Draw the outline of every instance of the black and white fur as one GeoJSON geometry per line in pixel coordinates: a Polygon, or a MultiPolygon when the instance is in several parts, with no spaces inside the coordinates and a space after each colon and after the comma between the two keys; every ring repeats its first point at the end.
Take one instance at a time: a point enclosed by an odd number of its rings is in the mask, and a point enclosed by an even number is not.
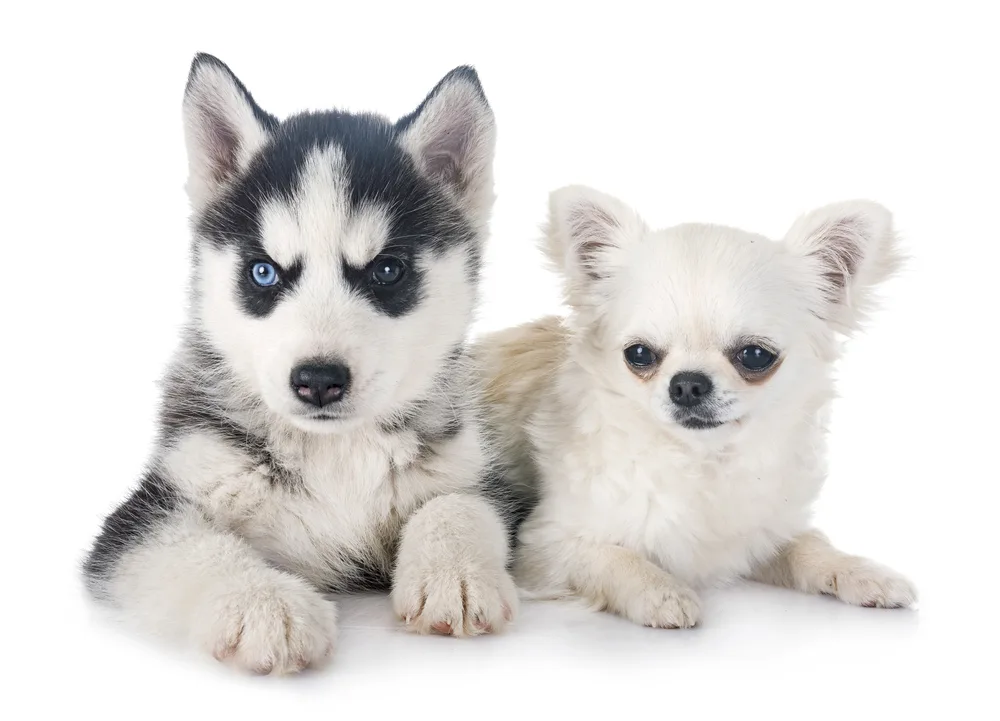
{"type": "Polygon", "coordinates": [[[192,66],[183,104],[190,173],[187,189],[193,208],[193,269],[191,315],[164,382],[159,442],[139,485],[106,521],[84,565],[87,584],[93,594],[145,629],[195,643],[222,659],[257,672],[289,672],[323,661],[333,648],[337,609],[323,592],[391,588],[394,609],[412,630],[466,636],[501,629],[516,611],[518,595],[506,569],[515,509],[496,471],[476,413],[464,343],[474,308],[483,245],[492,204],[493,115],[474,70],[463,66],[448,73],[413,113],[394,123],[376,114],[306,112],[281,121],[262,110],[226,65],[209,55],[198,55],[192,66]],[[295,369],[305,364],[340,368],[346,375],[329,405],[311,403],[309,385],[296,385],[295,369]],[[387,262],[403,273],[395,284],[378,283],[387,262]],[[264,263],[278,279],[266,288],[253,278],[264,263]]]}

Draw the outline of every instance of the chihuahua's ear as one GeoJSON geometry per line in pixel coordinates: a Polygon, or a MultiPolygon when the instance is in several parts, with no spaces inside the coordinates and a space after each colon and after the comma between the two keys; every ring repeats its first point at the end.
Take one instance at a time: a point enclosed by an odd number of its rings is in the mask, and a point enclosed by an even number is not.
{"type": "Polygon", "coordinates": [[[550,211],[544,249],[550,262],[567,278],[571,297],[581,293],[588,294],[614,275],[622,248],[641,239],[647,231],[647,226],[634,210],[618,199],[588,187],[576,185],[562,188],[550,193],[550,211]]]}
{"type": "Polygon", "coordinates": [[[211,55],[201,53],[193,59],[183,103],[184,121],[189,164],[188,195],[195,211],[201,211],[221,188],[233,180],[238,173],[247,166],[253,156],[266,142],[278,124],[278,120],[260,108],[242,83],[224,63],[211,55]]]}
{"type": "Polygon", "coordinates": [[[799,218],[787,234],[785,243],[801,259],[810,287],[814,312],[848,336],[863,323],[875,304],[874,290],[878,285],[896,272],[902,261],[897,246],[891,213],[881,205],[869,201],[857,200],[828,205],[799,218]]]}
{"type": "Polygon", "coordinates": [[[471,66],[459,66],[443,77],[415,111],[399,120],[396,125],[403,147],[407,150],[422,173],[452,193],[471,220],[485,227],[494,203],[493,175],[492,170],[496,139],[495,120],[476,71],[471,66]]]}

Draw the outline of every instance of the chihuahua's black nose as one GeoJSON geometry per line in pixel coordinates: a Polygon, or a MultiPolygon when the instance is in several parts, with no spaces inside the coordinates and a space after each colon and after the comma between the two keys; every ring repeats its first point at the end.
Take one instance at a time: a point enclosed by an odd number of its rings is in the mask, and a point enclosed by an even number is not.
{"type": "Polygon", "coordinates": [[[350,372],[346,366],[338,363],[332,364],[326,364],[307,363],[297,366],[292,370],[290,382],[293,390],[301,401],[320,407],[327,405],[341,400],[346,393],[350,380],[350,372]]]}
{"type": "Polygon", "coordinates": [[[670,398],[674,404],[684,407],[693,407],[698,405],[711,394],[713,387],[711,380],[703,373],[686,371],[678,373],[670,380],[669,391],[670,398]]]}

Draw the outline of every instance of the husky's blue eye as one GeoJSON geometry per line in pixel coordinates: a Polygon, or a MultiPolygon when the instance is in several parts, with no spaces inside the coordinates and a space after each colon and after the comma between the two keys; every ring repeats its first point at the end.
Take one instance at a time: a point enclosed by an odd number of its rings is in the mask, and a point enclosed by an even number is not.
{"type": "Polygon", "coordinates": [[[776,358],[776,354],[766,349],[756,345],[749,345],[739,350],[736,355],[736,361],[745,369],[749,371],[756,372],[765,370],[773,364],[776,358]]]}
{"type": "Polygon", "coordinates": [[[251,277],[256,284],[263,287],[267,287],[275,285],[278,280],[278,274],[274,266],[269,263],[263,262],[256,262],[251,269],[251,277]]]}
{"type": "Polygon", "coordinates": [[[641,344],[635,344],[625,348],[624,353],[625,358],[628,364],[637,368],[645,368],[651,366],[656,362],[657,358],[656,354],[649,348],[641,344]]]}
{"type": "Polygon", "coordinates": [[[405,271],[405,266],[401,260],[392,256],[380,256],[371,264],[371,279],[374,284],[385,286],[392,285],[398,283],[403,276],[405,271]]]}

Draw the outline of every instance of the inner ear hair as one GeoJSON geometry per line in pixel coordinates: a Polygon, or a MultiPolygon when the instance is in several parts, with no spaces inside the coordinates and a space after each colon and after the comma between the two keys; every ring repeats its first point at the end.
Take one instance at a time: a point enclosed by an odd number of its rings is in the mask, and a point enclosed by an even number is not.
{"type": "Polygon", "coordinates": [[[473,215],[485,217],[492,202],[492,163],[495,144],[495,125],[493,115],[475,70],[468,66],[460,66],[447,74],[435,87],[415,111],[399,120],[396,125],[403,144],[424,174],[453,191],[473,215]]]}
{"type": "Polygon", "coordinates": [[[192,63],[183,103],[190,175],[187,188],[195,208],[202,209],[224,184],[232,180],[266,141],[278,124],[277,118],[263,111],[256,103],[244,85],[223,62],[209,55],[199,53],[192,63]]]}
{"type": "Polygon", "coordinates": [[[875,305],[874,288],[896,271],[901,260],[897,247],[891,214],[884,206],[867,200],[849,200],[828,205],[801,216],[793,225],[785,239],[789,247],[809,263],[810,280],[815,298],[811,311],[847,336],[857,330],[875,305]]]}
{"type": "Polygon", "coordinates": [[[819,232],[825,241],[813,252],[821,263],[823,278],[831,292],[835,293],[837,297],[830,300],[840,300],[852,278],[857,274],[862,258],[862,253],[858,226],[865,223],[864,218],[850,217],[833,221],[819,232]]]}
{"type": "Polygon", "coordinates": [[[611,243],[611,234],[620,229],[621,225],[616,218],[599,206],[588,203],[579,203],[569,209],[566,219],[568,230],[574,250],[586,275],[592,279],[599,280],[607,278],[608,274],[600,260],[600,255],[611,243]]]}

